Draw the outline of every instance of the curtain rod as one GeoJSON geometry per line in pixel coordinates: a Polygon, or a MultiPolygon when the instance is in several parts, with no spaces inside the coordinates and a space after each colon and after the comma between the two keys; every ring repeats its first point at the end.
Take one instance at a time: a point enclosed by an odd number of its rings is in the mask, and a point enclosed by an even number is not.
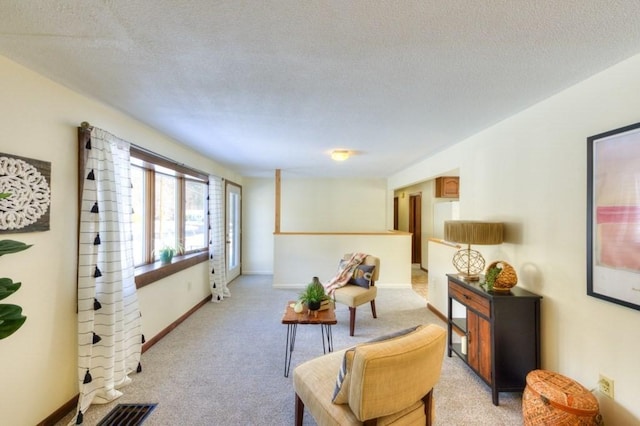
{"type": "MultiPolygon", "coordinates": [[[[202,171],[193,167],[187,165],[183,163],[178,162],[173,159],[157,153],[133,143],[129,142],[130,146],[134,147],[137,150],[142,152],[162,159],[172,164],[185,168],[190,169],[201,174],[208,176],[214,176],[224,180],[221,176],[218,176],[211,173],[202,171]]],[[[86,131],[91,131],[94,127],[84,120],[81,124],[81,128],[86,131]]]]}

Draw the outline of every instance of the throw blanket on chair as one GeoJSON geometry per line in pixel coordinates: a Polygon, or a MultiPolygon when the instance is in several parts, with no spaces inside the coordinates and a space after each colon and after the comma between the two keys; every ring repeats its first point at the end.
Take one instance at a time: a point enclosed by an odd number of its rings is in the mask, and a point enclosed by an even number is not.
{"type": "Polygon", "coordinates": [[[351,278],[357,266],[361,264],[368,255],[364,253],[354,253],[348,261],[341,262],[337,274],[328,282],[324,284],[325,290],[328,295],[332,297],[335,290],[346,285],[351,278]]]}

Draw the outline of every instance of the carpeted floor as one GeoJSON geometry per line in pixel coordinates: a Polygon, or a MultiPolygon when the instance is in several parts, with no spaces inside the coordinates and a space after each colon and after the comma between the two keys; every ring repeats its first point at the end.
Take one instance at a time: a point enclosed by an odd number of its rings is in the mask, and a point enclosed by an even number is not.
{"type": "MultiPolygon", "coordinates": [[[[143,425],[292,425],[294,421],[294,397],[291,379],[283,376],[285,351],[286,327],[281,324],[282,313],[287,301],[297,298],[298,291],[272,289],[272,276],[242,276],[229,285],[233,296],[220,303],[207,304],[144,354],[142,359],[143,373],[132,375],[133,383],[124,389],[124,396],[108,405],[93,405],[85,415],[85,425],[96,425],[117,403],[159,403],[143,425]]],[[[520,393],[501,393],[499,407],[492,405],[490,388],[473,374],[463,362],[456,357],[448,358],[445,354],[441,379],[435,390],[436,425],[522,425],[520,393]]],[[[410,289],[381,289],[376,300],[378,318],[373,320],[368,306],[359,307],[354,338],[348,335],[348,308],[338,305],[336,312],[338,324],[333,327],[334,346],[336,350],[420,323],[444,324],[425,307],[425,300],[410,289]]],[[[322,354],[320,327],[300,325],[291,367],[322,354]]],[[[304,425],[316,425],[307,412],[304,425]]],[[[73,419],[70,413],[59,425],[66,425],[73,419]]]]}

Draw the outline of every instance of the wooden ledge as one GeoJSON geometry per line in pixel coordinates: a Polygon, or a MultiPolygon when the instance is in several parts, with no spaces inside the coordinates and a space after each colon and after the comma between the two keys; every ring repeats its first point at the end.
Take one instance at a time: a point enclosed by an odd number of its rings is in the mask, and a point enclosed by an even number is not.
{"type": "Polygon", "coordinates": [[[379,235],[398,236],[402,236],[411,235],[411,233],[402,231],[389,230],[389,231],[363,232],[274,232],[274,235],[379,235]]]}
{"type": "Polygon", "coordinates": [[[434,238],[429,238],[428,241],[447,246],[459,249],[460,249],[463,247],[458,244],[446,241],[442,239],[434,238]]]}
{"type": "Polygon", "coordinates": [[[174,257],[172,263],[164,265],[159,261],[152,264],[145,265],[135,268],[135,278],[136,286],[138,289],[143,287],[168,276],[188,268],[197,264],[208,260],[209,256],[208,251],[201,251],[203,252],[192,253],[174,257]]]}

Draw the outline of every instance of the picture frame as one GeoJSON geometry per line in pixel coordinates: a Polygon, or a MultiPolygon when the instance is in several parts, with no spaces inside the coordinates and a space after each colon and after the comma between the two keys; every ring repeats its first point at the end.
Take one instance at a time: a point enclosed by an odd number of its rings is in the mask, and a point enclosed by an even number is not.
{"type": "Polygon", "coordinates": [[[587,295],[640,311],[640,122],[592,136],[587,139],[587,295]]]}

